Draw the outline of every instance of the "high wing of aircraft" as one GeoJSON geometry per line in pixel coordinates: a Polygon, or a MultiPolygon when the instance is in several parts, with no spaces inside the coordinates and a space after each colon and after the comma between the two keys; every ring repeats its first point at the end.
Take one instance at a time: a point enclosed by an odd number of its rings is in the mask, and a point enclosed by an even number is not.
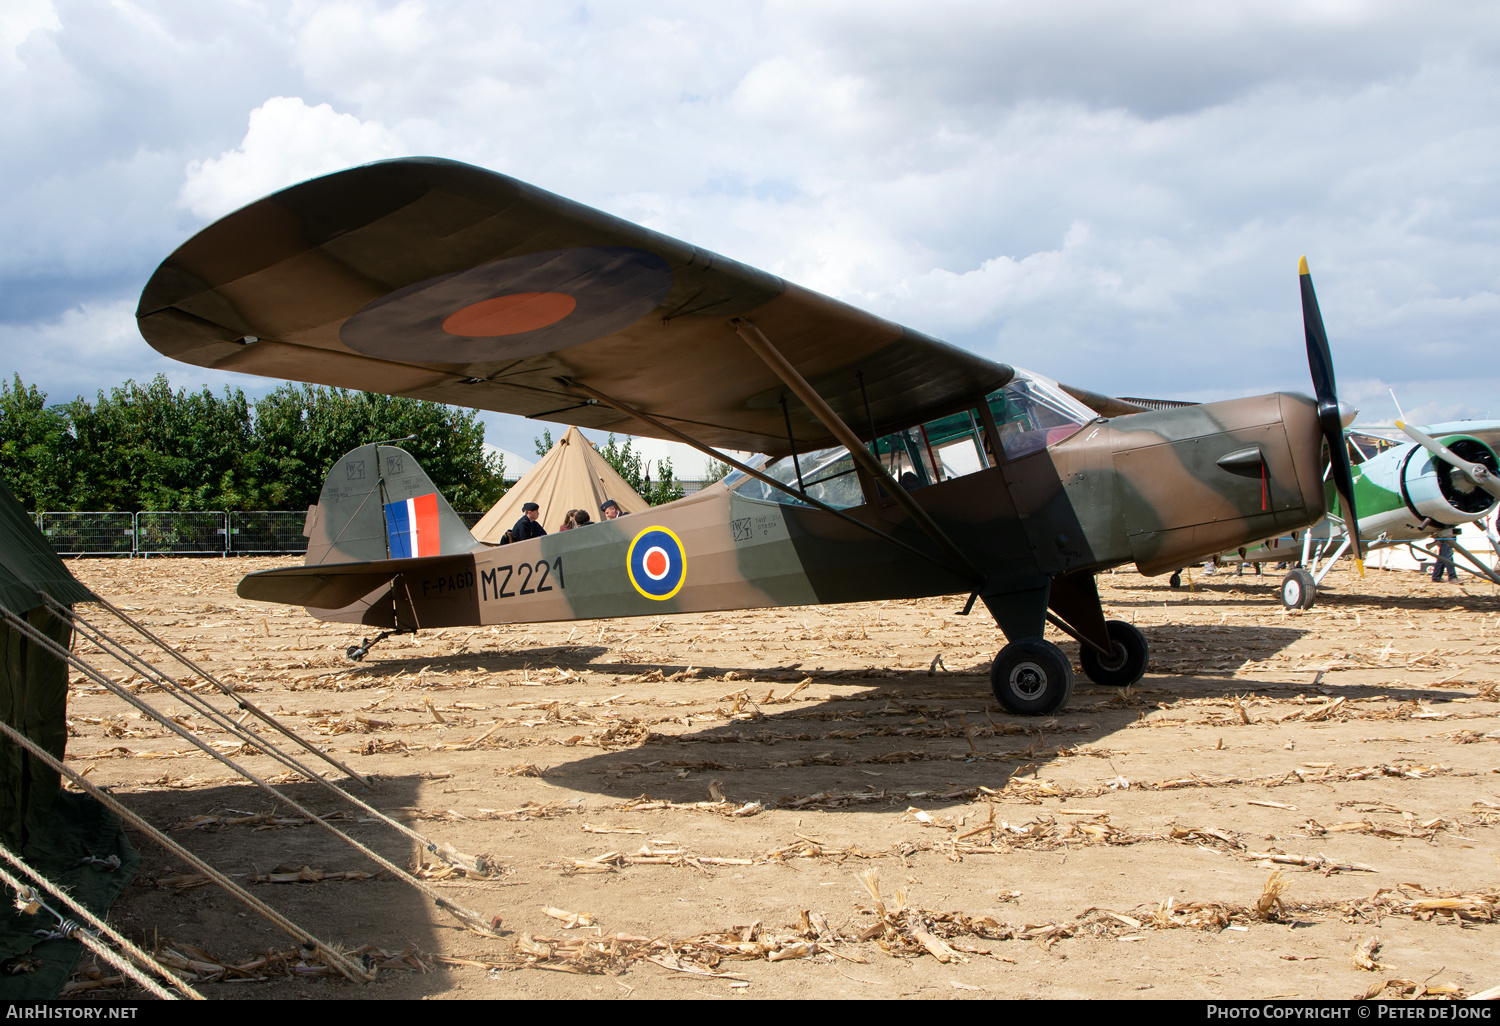
{"type": "Polygon", "coordinates": [[[1152,411],[982,358],[759,271],[489,171],[425,157],[381,162],[313,180],[267,197],[202,230],[163,262],[145,287],[137,314],[141,333],[158,352],[201,366],[396,394],[686,442],[736,468],[723,484],[641,514],[496,548],[475,542],[407,454],[389,445],[366,446],[338,461],[309,515],[307,564],[246,576],[240,595],[307,606],[316,615],[403,631],[439,626],[639,615],[969,593],[966,613],[981,600],[1008,639],[990,671],[995,697],[1010,711],[1043,715],[1064,705],[1073,687],[1071,661],[1042,635],[1048,622],[1079,641],[1082,670],[1096,682],[1122,686],[1140,679],[1149,659],[1145,638],[1129,623],[1105,620],[1094,577],[1101,570],[1132,562],[1150,574],[1312,524],[1324,516],[1323,447],[1345,509],[1355,503],[1326,335],[1304,260],[1300,274],[1306,343],[1317,399],[1286,393],[1152,411]],[[727,457],[716,446],[766,454],[753,465],[727,457]]]}
{"type": "MultiPolygon", "coordinates": [[[[1457,566],[1500,585],[1500,575],[1454,537],[1457,528],[1484,520],[1500,508],[1500,480],[1493,439],[1500,435],[1500,421],[1448,422],[1422,430],[1399,421],[1396,428],[1412,440],[1404,442],[1354,431],[1347,437],[1358,461],[1353,464],[1354,494],[1358,505],[1357,534],[1367,551],[1406,546],[1426,560],[1441,558],[1435,542],[1446,539],[1462,563],[1457,566]]],[[[1279,597],[1286,609],[1313,607],[1319,587],[1338,559],[1351,549],[1352,538],[1343,509],[1330,486],[1328,518],[1304,531],[1273,538],[1218,556],[1218,562],[1295,562],[1283,580],[1279,597]]]]}

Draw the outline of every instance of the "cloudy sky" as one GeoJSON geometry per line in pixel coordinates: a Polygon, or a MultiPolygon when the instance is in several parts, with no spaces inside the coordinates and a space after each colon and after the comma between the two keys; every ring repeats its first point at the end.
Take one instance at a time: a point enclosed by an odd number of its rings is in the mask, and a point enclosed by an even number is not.
{"type": "MultiPolygon", "coordinates": [[[[435,154],[491,168],[765,269],[989,356],[1110,394],[1207,399],[1308,387],[1295,273],[1299,254],[1312,264],[1344,396],[1363,408],[1362,421],[1390,421],[1392,385],[1414,421],[1498,416],[1500,288],[1500,6],[1478,3],[1244,2],[767,0],[759,3],[376,0],[5,0],[0,5],[0,366],[59,401],[164,371],[175,385],[271,389],[267,379],[208,373],[158,357],[136,333],[132,311],[150,271],[196,229],[269,191],[361,162],[398,155],[435,154]]],[[[541,424],[487,414],[488,441],[528,456],[541,424]]],[[[676,464],[688,476],[703,463],[695,453],[676,464]]]]}

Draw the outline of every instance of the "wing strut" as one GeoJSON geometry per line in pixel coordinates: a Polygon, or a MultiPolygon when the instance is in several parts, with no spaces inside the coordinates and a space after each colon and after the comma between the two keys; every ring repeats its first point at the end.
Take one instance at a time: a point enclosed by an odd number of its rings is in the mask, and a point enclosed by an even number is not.
{"type": "Polygon", "coordinates": [[[933,542],[958,565],[965,567],[972,579],[982,581],[984,576],[930,516],[895,479],[879,460],[872,456],[855,434],[759,329],[746,318],[733,318],[731,322],[740,336],[804,403],[862,467],[884,485],[889,493],[933,542]]]}
{"type": "MultiPolygon", "coordinates": [[[[982,576],[970,568],[966,571],[858,519],[731,457],[642,411],[633,408],[603,392],[575,380],[569,379],[564,383],[627,415],[635,418],[671,436],[716,460],[726,463],[735,469],[803,502],[856,526],[957,576],[970,578],[974,583],[982,583],[982,576]]],[[[959,566],[967,566],[966,559],[959,566]]]]}

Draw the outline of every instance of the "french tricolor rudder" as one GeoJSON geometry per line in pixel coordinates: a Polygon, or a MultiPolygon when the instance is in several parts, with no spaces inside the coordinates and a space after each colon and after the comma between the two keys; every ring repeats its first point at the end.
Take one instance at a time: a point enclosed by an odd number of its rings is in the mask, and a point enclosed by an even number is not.
{"type": "Polygon", "coordinates": [[[385,504],[385,511],[390,558],[407,558],[439,555],[441,551],[440,519],[436,492],[404,500],[385,504]]]}

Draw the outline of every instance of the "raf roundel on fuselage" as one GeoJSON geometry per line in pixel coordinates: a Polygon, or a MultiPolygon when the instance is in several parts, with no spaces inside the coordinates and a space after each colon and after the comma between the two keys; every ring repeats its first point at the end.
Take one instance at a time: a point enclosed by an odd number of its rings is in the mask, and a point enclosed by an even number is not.
{"type": "Polygon", "coordinates": [[[685,582],[685,555],[681,541],[673,531],[665,527],[653,526],[640,531],[631,542],[627,554],[627,568],[632,585],[642,595],[650,599],[663,601],[675,597],[685,582]]]}

